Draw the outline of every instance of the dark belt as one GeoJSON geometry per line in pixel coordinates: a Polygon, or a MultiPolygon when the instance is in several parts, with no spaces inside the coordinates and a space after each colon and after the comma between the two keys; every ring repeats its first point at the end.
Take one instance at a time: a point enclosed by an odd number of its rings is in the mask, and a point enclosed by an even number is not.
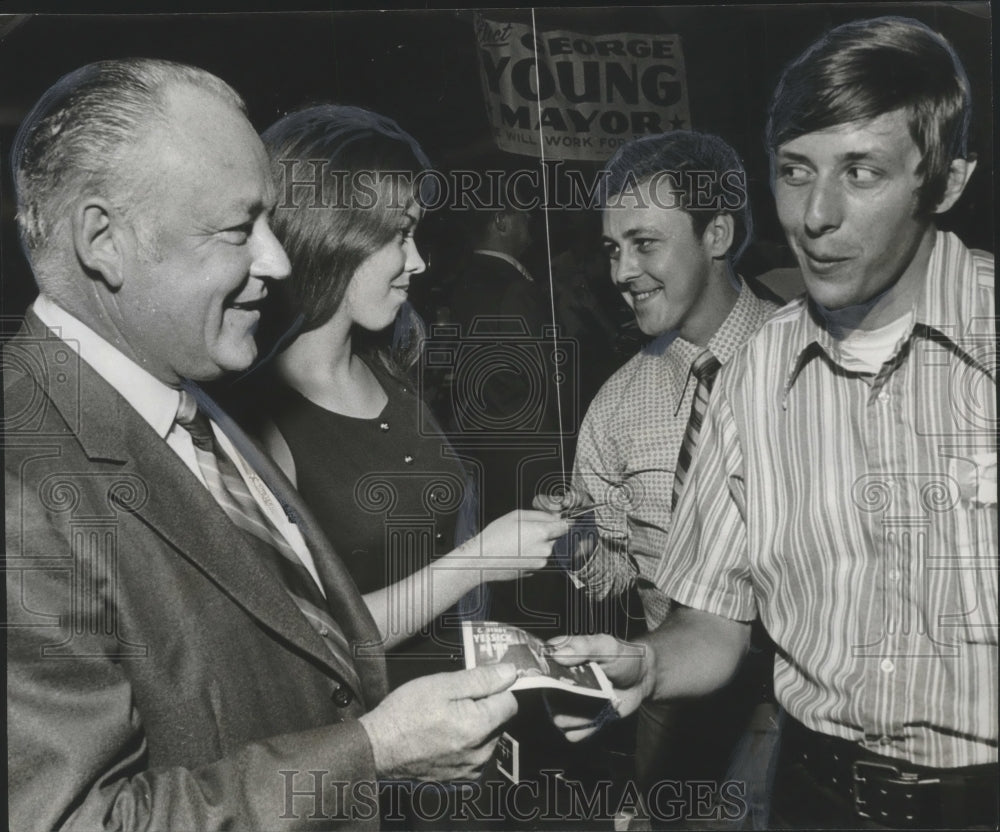
{"type": "Polygon", "coordinates": [[[998,815],[1000,768],[996,763],[957,768],[943,769],[920,766],[873,753],[852,742],[811,731],[792,719],[787,717],[783,731],[782,742],[789,761],[800,762],[815,782],[837,791],[852,804],[856,816],[894,828],[959,828],[982,825],[996,827],[998,815]]]}

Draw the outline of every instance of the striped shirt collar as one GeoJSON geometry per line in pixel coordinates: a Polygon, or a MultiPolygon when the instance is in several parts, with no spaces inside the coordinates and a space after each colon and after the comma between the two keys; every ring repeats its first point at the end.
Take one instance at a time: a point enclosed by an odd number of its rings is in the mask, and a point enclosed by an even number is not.
{"type": "MultiPolygon", "coordinates": [[[[976,287],[971,279],[975,273],[970,252],[953,233],[937,230],[929,262],[923,290],[914,307],[913,324],[901,340],[896,351],[896,358],[916,330],[932,338],[946,342],[958,353],[992,376],[994,371],[968,352],[963,329],[976,315],[976,287]]],[[[786,378],[783,399],[787,396],[802,370],[814,358],[823,354],[836,363],[837,353],[831,337],[810,306],[807,294],[786,306],[786,314],[797,317],[795,339],[801,344],[793,353],[786,378]]]]}

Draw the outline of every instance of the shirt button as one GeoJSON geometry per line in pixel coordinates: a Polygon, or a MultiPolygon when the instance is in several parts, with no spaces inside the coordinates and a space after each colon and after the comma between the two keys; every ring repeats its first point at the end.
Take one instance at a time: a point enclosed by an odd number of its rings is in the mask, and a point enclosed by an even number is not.
{"type": "Polygon", "coordinates": [[[403,460],[405,464],[409,465],[413,464],[414,460],[414,456],[408,454],[404,456],[404,460],[403,460]]]}
{"type": "Polygon", "coordinates": [[[353,701],[353,695],[349,688],[342,686],[338,686],[334,691],[332,697],[334,704],[341,708],[346,707],[353,701]]]}
{"type": "Polygon", "coordinates": [[[891,569],[888,574],[888,578],[893,581],[897,580],[899,577],[899,573],[896,569],[891,569]]]}
{"type": "Polygon", "coordinates": [[[893,662],[888,659],[884,659],[879,666],[881,670],[886,673],[890,673],[894,671],[895,667],[893,662]]]}
{"type": "Polygon", "coordinates": [[[381,422],[379,426],[379,429],[383,432],[388,432],[390,428],[388,422],[381,422]]]}
{"type": "Polygon", "coordinates": [[[321,626],[318,631],[321,636],[325,637],[329,635],[329,630],[330,629],[325,626],[321,626]]]}
{"type": "Polygon", "coordinates": [[[882,746],[888,746],[892,744],[891,738],[887,736],[882,736],[879,740],[879,744],[882,746]]]}

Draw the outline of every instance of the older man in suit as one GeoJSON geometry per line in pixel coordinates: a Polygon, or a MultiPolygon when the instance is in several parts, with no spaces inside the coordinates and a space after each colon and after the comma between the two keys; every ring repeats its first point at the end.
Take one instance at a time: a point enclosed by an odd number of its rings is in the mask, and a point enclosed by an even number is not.
{"type": "Polygon", "coordinates": [[[255,356],[254,332],[269,282],[286,277],[290,265],[267,223],[276,198],[263,149],[232,89],[207,72],[163,61],[139,59],[92,64],[66,76],[46,93],[22,125],[13,152],[20,232],[41,293],[5,350],[4,432],[6,491],[9,795],[11,828],[293,829],[378,824],[380,779],[441,779],[467,776],[487,761],[492,733],[516,711],[510,666],[426,677],[388,695],[376,626],[346,572],[289,484],[193,383],[247,367],[255,356]]]}

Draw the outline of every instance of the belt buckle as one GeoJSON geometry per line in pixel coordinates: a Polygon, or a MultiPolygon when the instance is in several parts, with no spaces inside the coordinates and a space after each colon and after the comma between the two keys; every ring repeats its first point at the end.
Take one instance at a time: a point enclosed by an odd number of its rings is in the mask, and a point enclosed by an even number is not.
{"type": "Polygon", "coordinates": [[[864,776],[864,772],[868,771],[882,773],[883,778],[890,777],[899,778],[901,774],[898,768],[893,765],[862,760],[857,760],[852,763],[852,785],[854,809],[859,818],[874,819],[872,814],[867,810],[868,802],[862,794],[862,788],[869,778],[864,776]]]}
{"type": "MultiPolygon", "coordinates": [[[[890,825],[899,825],[902,821],[892,819],[892,804],[896,794],[891,795],[883,789],[884,801],[870,800],[871,794],[865,795],[863,791],[864,786],[871,780],[879,781],[887,786],[908,787],[914,789],[914,798],[917,787],[940,782],[938,778],[921,779],[916,773],[902,772],[897,766],[885,763],[862,760],[857,760],[852,763],[852,784],[854,811],[859,817],[886,823],[887,818],[891,821],[890,825]],[[873,816],[871,804],[883,802],[885,813],[879,817],[873,816]]],[[[906,821],[912,822],[915,815],[906,815],[906,821]]]]}

